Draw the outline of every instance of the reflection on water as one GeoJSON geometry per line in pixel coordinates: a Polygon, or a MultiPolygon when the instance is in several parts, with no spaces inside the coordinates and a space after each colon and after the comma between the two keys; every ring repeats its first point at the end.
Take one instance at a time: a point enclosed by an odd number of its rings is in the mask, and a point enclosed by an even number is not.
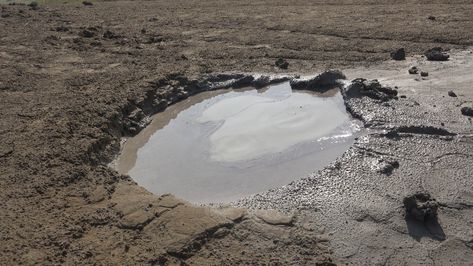
{"type": "Polygon", "coordinates": [[[337,89],[320,94],[308,92],[292,92],[288,83],[284,83],[260,90],[251,89],[204,92],[172,106],[155,116],[150,126],[126,142],[117,163],[116,169],[122,173],[128,173],[139,184],[156,194],[171,193],[190,201],[202,203],[211,202],[226,202],[288,183],[322,168],[339,156],[353,143],[354,133],[358,131],[358,126],[347,114],[340,94],[337,89]]]}

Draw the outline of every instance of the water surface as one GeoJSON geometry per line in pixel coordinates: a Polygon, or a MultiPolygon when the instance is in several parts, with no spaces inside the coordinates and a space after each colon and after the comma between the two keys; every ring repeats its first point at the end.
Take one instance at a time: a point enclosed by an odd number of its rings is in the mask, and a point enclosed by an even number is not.
{"type": "Polygon", "coordinates": [[[136,136],[127,141],[117,162],[116,167],[119,172],[129,174],[140,185],[157,194],[170,193],[187,200],[198,203],[219,202],[228,202],[249,195],[283,185],[321,169],[343,153],[353,142],[359,127],[357,123],[350,118],[346,111],[338,89],[334,89],[322,94],[298,91],[293,92],[287,82],[260,90],[250,88],[238,90],[224,90],[202,93],[171,106],[165,111],[156,115],[150,125],[136,136]]]}

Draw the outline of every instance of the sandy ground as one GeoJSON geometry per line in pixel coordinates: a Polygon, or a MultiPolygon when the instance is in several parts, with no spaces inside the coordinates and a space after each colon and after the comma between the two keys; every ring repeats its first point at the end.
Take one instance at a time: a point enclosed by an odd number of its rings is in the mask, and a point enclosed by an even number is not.
{"type": "MultiPolygon", "coordinates": [[[[467,82],[454,83],[460,96],[455,100],[445,95],[449,81],[447,72],[441,81],[409,89],[409,83],[400,84],[400,90],[407,98],[383,106],[365,99],[352,103],[359,115],[376,129],[387,130],[387,124],[395,127],[429,125],[444,127],[457,135],[450,140],[436,134],[414,134],[394,140],[373,134],[361,139],[337,164],[319,175],[241,202],[245,206],[278,208],[297,212],[295,216],[286,216],[273,212],[248,212],[237,209],[215,210],[192,206],[169,195],[160,197],[149,194],[127,177],[118,174],[107,166],[118,151],[121,137],[136,133],[141,113],[135,110],[162,107],[163,101],[149,104],[148,99],[176,101],[187,96],[186,85],[198,86],[201,74],[229,72],[284,73],[314,73],[329,67],[346,69],[364,66],[376,73],[378,62],[389,59],[389,51],[403,46],[411,56],[435,46],[464,49],[473,44],[473,5],[467,1],[404,1],[394,4],[390,1],[342,1],[335,1],[246,1],[170,1],[97,3],[93,6],[61,5],[40,6],[37,10],[24,6],[0,6],[0,213],[0,264],[198,264],[309,264],[336,262],[358,264],[471,264],[472,221],[471,169],[471,121],[457,113],[460,107],[473,101],[467,82]],[[426,189],[443,204],[438,216],[447,240],[439,241],[428,236],[417,241],[403,219],[400,198],[416,189],[426,189]],[[401,166],[389,176],[366,170],[365,165],[376,165],[381,155],[398,160],[401,166]],[[277,69],[273,63],[279,56],[289,61],[289,70],[277,69]]],[[[425,65],[433,74],[445,65],[425,65]]]]}

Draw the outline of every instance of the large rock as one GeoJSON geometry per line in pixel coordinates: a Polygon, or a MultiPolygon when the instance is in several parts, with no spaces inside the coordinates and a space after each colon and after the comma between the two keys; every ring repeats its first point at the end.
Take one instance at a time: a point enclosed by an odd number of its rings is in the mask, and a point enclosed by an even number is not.
{"type": "Polygon", "coordinates": [[[424,54],[428,60],[433,61],[446,61],[449,59],[449,55],[440,47],[436,47],[426,51],[424,54]]]}
{"type": "Polygon", "coordinates": [[[352,81],[350,85],[343,89],[342,92],[345,98],[360,98],[366,96],[370,98],[382,101],[387,101],[391,99],[397,99],[398,92],[396,90],[389,87],[384,87],[380,84],[378,80],[368,80],[361,78],[359,78],[352,81]]]}
{"type": "Polygon", "coordinates": [[[346,79],[346,77],[341,71],[337,70],[328,70],[310,79],[303,80],[299,79],[294,79],[290,81],[290,85],[292,89],[306,90],[323,91],[333,88],[335,86],[340,86],[340,80],[346,79]]]}

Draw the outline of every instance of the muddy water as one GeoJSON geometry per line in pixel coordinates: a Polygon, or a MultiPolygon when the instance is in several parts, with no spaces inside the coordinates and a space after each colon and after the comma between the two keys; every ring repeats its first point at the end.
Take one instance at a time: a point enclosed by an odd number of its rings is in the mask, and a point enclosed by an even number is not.
{"type": "Polygon", "coordinates": [[[227,202],[252,194],[287,184],[294,180],[322,168],[339,156],[352,144],[359,127],[347,114],[340,94],[336,88],[323,94],[291,91],[288,82],[260,90],[251,89],[204,92],[172,106],[155,116],[151,124],[137,136],[127,140],[115,166],[119,172],[129,174],[140,185],[157,194],[170,193],[196,203],[227,202]]]}

